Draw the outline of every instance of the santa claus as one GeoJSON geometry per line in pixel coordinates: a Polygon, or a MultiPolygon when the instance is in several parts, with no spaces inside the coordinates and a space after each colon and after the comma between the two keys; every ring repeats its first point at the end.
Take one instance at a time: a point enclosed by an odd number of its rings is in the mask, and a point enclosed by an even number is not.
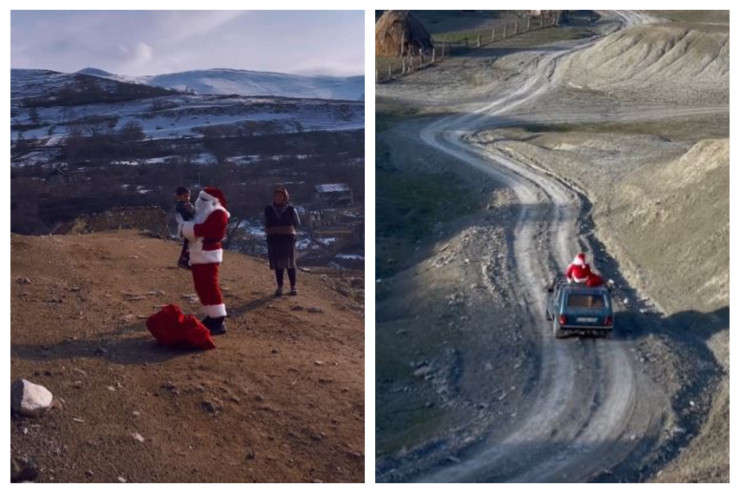
{"type": "Polygon", "coordinates": [[[193,221],[180,221],[180,235],[190,240],[190,263],[195,289],[204,310],[206,317],[202,322],[209,330],[214,335],[226,333],[226,329],[224,320],[227,314],[219,283],[219,266],[222,261],[223,253],[221,241],[225,237],[228,220],[230,215],[226,208],[226,201],[222,191],[214,187],[207,187],[199,193],[195,206],[195,215],[193,221]]]}
{"type": "Polygon", "coordinates": [[[588,263],[586,263],[586,258],[585,253],[581,252],[575,258],[568,267],[566,273],[566,277],[569,283],[571,282],[578,283],[586,283],[592,274],[592,272],[588,263]]]}

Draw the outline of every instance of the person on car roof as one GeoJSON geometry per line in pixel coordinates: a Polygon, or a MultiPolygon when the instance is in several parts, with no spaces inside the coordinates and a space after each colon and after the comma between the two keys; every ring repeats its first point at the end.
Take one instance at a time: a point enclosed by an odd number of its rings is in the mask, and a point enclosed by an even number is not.
{"type": "Polygon", "coordinates": [[[589,265],[586,261],[585,253],[581,252],[580,251],[568,267],[565,275],[569,283],[573,283],[586,284],[593,275],[593,274],[589,265]]]}

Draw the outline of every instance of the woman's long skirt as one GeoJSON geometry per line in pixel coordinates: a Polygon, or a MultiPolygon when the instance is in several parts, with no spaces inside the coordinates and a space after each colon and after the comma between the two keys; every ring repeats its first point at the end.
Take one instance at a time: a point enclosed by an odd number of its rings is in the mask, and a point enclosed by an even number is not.
{"type": "Polygon", "coordinates": [[[280,269],[292,269],[296,268],[295,257],[295,251],[296,235],[267,235],[269,264],[271,270],[280,269]]]}

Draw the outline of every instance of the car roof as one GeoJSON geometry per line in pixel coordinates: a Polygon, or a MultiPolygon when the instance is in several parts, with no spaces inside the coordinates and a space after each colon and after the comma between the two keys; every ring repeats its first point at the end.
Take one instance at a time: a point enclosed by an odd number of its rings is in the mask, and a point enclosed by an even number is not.
{"type": "Polygon", "coordinates": [[[587,294],[608,294],[609,292],[607,288],[603,286],[590,287],[586,286],[569,284],[564,284],[561,289],[566,292],[570,293],[587,294]]]}

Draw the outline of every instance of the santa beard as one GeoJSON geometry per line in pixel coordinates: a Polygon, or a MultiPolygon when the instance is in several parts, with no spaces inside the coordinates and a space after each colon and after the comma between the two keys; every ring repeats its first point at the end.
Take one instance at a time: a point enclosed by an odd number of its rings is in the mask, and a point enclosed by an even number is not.
{"type": "Polygon", "coordinates": [[[215,204],[211,201],[200,198],[196,201],[195,208],[195,213],[194,220],[196,223],[200,223],[204,221],[212,211],[216,209],[215,204]]]}

